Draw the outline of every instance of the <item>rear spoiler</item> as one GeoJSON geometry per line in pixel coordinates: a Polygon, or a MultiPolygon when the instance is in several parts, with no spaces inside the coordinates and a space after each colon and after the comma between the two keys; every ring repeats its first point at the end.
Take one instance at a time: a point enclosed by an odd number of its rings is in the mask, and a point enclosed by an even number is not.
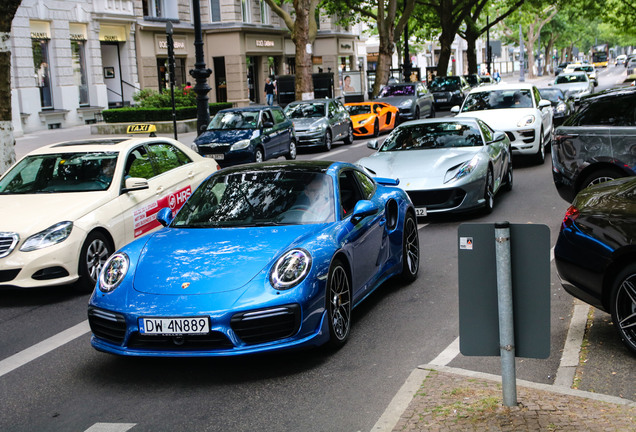
{"type": "Polygon", "coordinates": [[[399,179],[386,178],[382,177],[374,177],[374,180],[378,183],[382,185],[389,186],[398,186],[399,184],[399,179]]]}

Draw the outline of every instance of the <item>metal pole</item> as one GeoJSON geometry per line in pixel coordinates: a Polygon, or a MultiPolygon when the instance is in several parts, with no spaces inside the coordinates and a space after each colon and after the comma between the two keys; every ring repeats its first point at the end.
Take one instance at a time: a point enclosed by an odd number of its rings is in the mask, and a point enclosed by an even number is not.
{"type": "Polygon", "coordinates": [[[543,76],[541,65],[541,40],[540,33],[539,31],[538,42],[538,54],[537,58],[538,66],[538,76],[543,76]]]}
{"type": "Polygon", "coordinates": [[[517,406],[515,359],[513,307],[510,244],[510,222],[500,222],[495,224],[497,284],[501,363],[503,399],[504,405],[510,407],[517,406]]]}
{"type": "Polygon", "coordinates": [[[209,99],[207,95],[211,89],[208,84],[207,81],[213,70],[206,68],[204,57],[200,11],[200,4],[199,0],[192,0],[194,24],[195,36],[195,69],[190,70],[189,73],[195,80],[196,84],[193,88],[197,95],[197,136],[205,131],[210,121],[209,106],[209,99]]]}
{"type": "Polygon", "coordinates": [[[519,24],[519,28],[520,50],[520,55],[519,59],[520,69],[520,73],[519,82],[525,82],[524,67],[525,67],[524,62],[525,62],[524,55],[524,44],[521,24],[519,24]]]}
{"type": "MultiPolygon", "coordinates": [[[[407,20],[404,30],[404,46],[403,69],[404,67],[403,73],[405,82],[410,82],[410,73],[411,67],[409,43],[408,22],[407,20]]],[[[406,0],[404,0],[404,8],[406,8],[406,0]]]]}
{"type": "Polygon", "coordinates": [[[177,131],[176,111],[175,104],[174,88],[175,82],[175,60],[174,53],[173,30],[173,26],[171,22],[167,22],[166,24],[167,44],[168,56],[170,89],[171,95],[172,114],[174,137],[175,140],[178,140],[177,131]]]}
{"type": "Polygon", "coordinates": [[[491,50],[490,46],[489,29],[489,16],[487,16],[487,38],[486,55],[486,59],[487,71],[488,75],[491,75],[491,50]]]}

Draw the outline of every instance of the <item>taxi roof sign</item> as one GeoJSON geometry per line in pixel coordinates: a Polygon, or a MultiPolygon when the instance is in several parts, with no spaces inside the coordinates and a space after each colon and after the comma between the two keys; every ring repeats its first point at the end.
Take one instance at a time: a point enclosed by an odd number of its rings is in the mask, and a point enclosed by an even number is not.
{"type": "Polygon", "coordinates": [[[127,133],[129,134],[140,133],[149,133],[151,137],[156,136],[155,134],[156,130],[156,126],[152,124],[135,124],[133,125],[129,125],[127,128],[127,133]]]}

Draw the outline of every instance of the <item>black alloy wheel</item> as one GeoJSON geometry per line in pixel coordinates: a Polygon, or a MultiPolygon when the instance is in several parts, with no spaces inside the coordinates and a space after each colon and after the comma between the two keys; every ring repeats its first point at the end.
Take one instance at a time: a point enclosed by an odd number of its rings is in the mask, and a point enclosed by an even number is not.
{"type": "Polygon", "coordinates": [[[487,214],[491,213],[494,207],[494,178],[493,174],[492,169],[489,168],[487,173],[484,193],[485,207],[484,209],[487,214]]]}
{"type": "Polygon", "coordinates": [[[406,216],[404,223],[403,234],[403,251],[402,256],[403,266],[400,278],[406,282],[413,282],[417,277],[419,269],[419,258],[420,254],[418,229],[416,219],[410,211],[406,216]]]}
{"type": "Polygon", "coordinates": [[[339,348],[345,344],[349,336],[351,327],[352,294],[349,277],[344,265],[339,259],[335,259],[332,264],[328,274],[326,296],[326,304],[328,324],[330,337],[329,344],[332,348],[339,348]]]}
{"type": "Polygon", "coordinates": [[[330,151],[332,147],[332,135],[330,130],[328,128],[325,133],[324,142],[324,148],[326,151],[330,151]]]}
{"type": "Polygon", "coordinates": [[[611,295],[610,311],[612,316],[613,323],[622,341],[625,345],[632,353],[636,354],[636,264],[631,264],[624,269],[617,277],[614,283],[611,295]]]}
{"type": "Polygon", "coordinates": [[[351,123],[349,123],[347,131],[347,134],[343,140],[344,143],[347,144],[352,144],[354,140],[354,138],[353,127],[351,123]]]}

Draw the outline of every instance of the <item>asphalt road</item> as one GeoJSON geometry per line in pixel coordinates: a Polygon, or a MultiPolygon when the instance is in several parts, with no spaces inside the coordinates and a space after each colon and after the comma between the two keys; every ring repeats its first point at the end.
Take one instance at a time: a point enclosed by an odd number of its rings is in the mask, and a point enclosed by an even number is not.
{"type": "MultiPolygon", "coordinates": [[[[97,431],[154,431],[163,430],[232,431],[369,431],[414,368],[431,361],[451,347],[458,337],[457,250],[457,227],[464,222],[499,222],[544,224],[550,228],[551,246],[556,240],[559,226],[568,204],[555,193],[549,159],[542,166],[515,161],[513,191],[497,196],[493,214],[420,219],[420,244],[422,255],[419,278],[410,285],[388,282],[354,311],[351,339],[339,352],[329,352],[320,349],[236,359],[123,359],[97,352],[91,348],[85,323],[87,296],[74,294],[67,288],[0,293],[0,431],[97,431]]],[[[587,362],[581,367],[579,388],[636,400],[634,358],[622,347],[605,314],[595,310],[593,324],[588,334],[587,362]]],[[[517,378],[544,383],[554,383],[575,301],[563,291],[552,264],[551,285],[551,354],[547,360],[516,359],[517,378]]],[[[330,153],[300,151],[299,159],[332,159],[355,161],[372,152],[361,139],[348,146],[337,143],[330,153]]],[[[450,361],[449,366],[500,374],[499,358],[467,357],[458,354],[450,361]]],[[[60,132],[18,138],[18,152],[63,136],[86,137],[86,127],[60,132]]],[[[618,76],[611,67],[601,75],[601,86],[618,76]]],[[[194,138],[187,135],[178,137],[187,144],[194,138]]]]}

